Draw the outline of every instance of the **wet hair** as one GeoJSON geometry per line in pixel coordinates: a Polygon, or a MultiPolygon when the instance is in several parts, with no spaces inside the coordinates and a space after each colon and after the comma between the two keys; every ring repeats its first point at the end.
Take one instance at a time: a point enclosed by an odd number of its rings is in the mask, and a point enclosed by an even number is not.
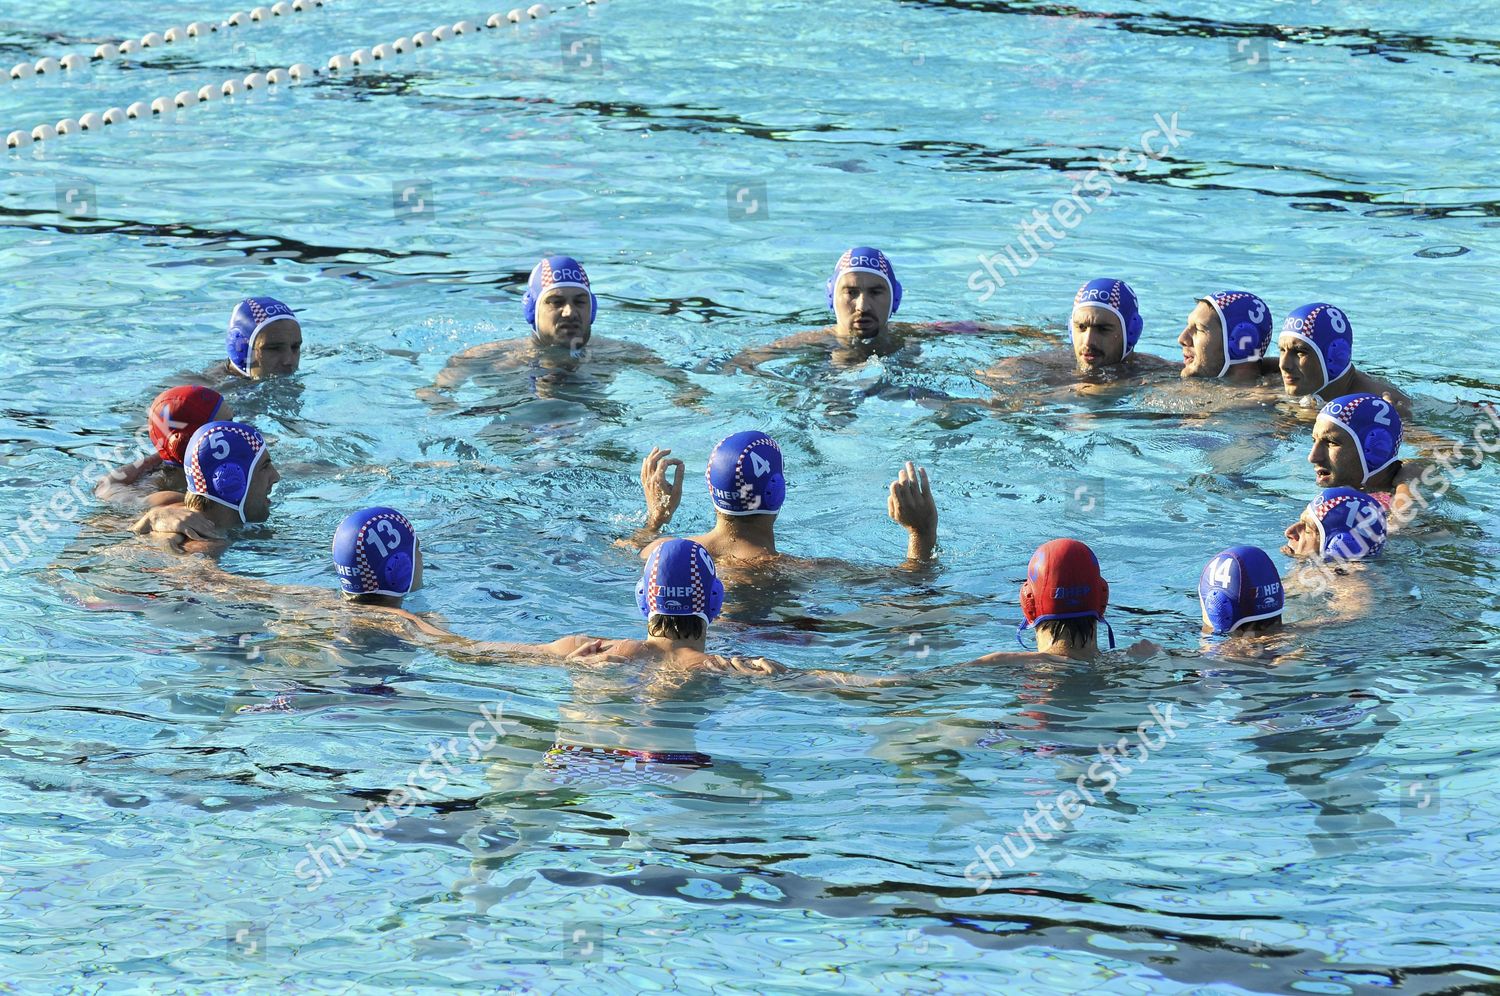
{"type": "Polygon", "coordinates": [[[1240,631],[1249,632],[1261,632],[1279,629],[1282,625],[1282,616],[1279,614],[1270,618],[1247,623],[1240,628],[1240,631]]]}
{"type": "Polygon", "coordinates": [[[344,593],[345,601],[350,604],[395,607],[400,608],[403,600],[399,597],[372,593],[364,593],[356,594],[344,593]]]}
{"type": "Polygon", "coordinates": [[[677,640],[700,640],[705,637],[707,625],[703,619],[697,616],[685,616],[654,614],[648,619],[648,635],[655,637],[661,637],[677,640]]]}
{"type": "Polygon", "coordinates": [[[1085,646],[1096,638],[1097,620],[1093,618],[1081,617],[1059,620],[1048,620],[1037,624],[1036,628],[1039,634],[1044,634],[1051,639],[1061,641],[1072,647],[1080,647],[1085,646]]]}
{"type": "Polygon", "coordinates": [[[200,512],[206,512],[211,504],[210,500],[205,495],[194,493],[185,493],[182,504],[191,511],[200,512]]]}

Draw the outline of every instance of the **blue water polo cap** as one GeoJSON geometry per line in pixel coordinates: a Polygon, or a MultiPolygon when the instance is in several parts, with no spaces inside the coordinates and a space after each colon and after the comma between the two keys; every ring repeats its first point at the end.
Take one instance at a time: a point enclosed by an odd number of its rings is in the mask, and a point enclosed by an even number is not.
{"type": "Polygon", "coordinates": [[[891,262],[881,250],[866,246],[849,248],[838,259],[833,274],[828,280],[826,286],[827,307],[834,310],[834,293],[838,279],[847,271],[875,273],[885,279],[890,289],[892,302],[890,314],[894,315],[899,309],[902,298],[902,286],[895,276],[891,262]]]}
{"type": "Polygon", "coordinates": [[[1269,555],[1260,548],[1252,546],[1235,546],[1221,552],[1208,563],[1201,574],[1198,591],[1204,616],[1216,634],[1229,633],[1249,623],[1270,619],[1281,615],[1284,605],[1284,592],[1279,574],[1269,555]]]}
{"type": "Polygon", "coordinates": [[[332,556],[343,592],[350,595],[382,595],[403,597],[411,592],[415,583],[419,543],[412,525],[404,515],[388,507],[370,507],[349,515],[338,526],[332,544],[332,556]]]}
{"type": "Polygon", "coordinates": [[[1323,558],[1350,561],[1376,558],[1382,552],[1387,538],[1387,526],[1383,507],[1370,495],[1353,488],[1337,487],[1322,490],[1317,498],[1309,504],[1317,522],[1320,540],[1320,550],[1323,558]]]}
{"type": "Polygon", "coordinates": [[[283,319],[296,320],[293,310],[281,301],[268,297],[253,297],[243,300],[234,310],[230,319],[226,336],[226,345],[229,364],[239,373],[248,377],[254,341],[266,326],[283,319]]]}
{"type": "Polygon", "coordinates": [[[1120,320],[1126,337],[1126,345],[1121,359],[1132,353],[1139,340],[1143,325],[1135,293],[1124,281],[1111,278],[1098,278],[1090,281],[1081,287],[1075,296],[1073,307],[1074,312],[1085,306],[1099,307],[1111,312],[1120,320]]]}
{"type": "Polygon", "coordinates": [[[532,328],[536,329],[536,309],[541,298],[548,290],[558,287],[578,287],[589,291],[590,301],[590,323],[597,317],[597,299],[592,291],[588,276],[581,263],[569,256],[550,256],[542,259],[531,271],[526,291],[523,296],[523,311],[525,319],[532,328]]]}
{"type": "Polygon", "coordinates": [[[187,482],[187,493],[199,495],[236,511],[242,524],[246,522],[244,508],[249,486],[256,466],[266,453],[266,444],[263,435],[252,426],[234,421],[214,421],[203,425],[194,432],[185,451],[184,471],[187,482]]]}
{"type": "Polygon", "coordinates": [[[645,619],[655,615],[678,616],[696,616],[707,622],[715,621],[723,607],[724,589],[708,551],[699,543],[686,539],[672,539],[659,544],[647,559],[642,577],[637,586],[638,607],[645,619]]]}
{"type": "Polygon", "coordinates": [[[782,506],[785,496],[785,482],[781,450],[775,440],[761,430],[749,430],[729,436],[715,447],[709,459],[706,475],[712,503],[721,512],[730,515],[776,514],[782,506]]]}
{"type": "Polygon", "coordinates": [[[1325,303],[1316,303],[1300,307],[1289,314],[1283,324],[1282,335],[1290,335],[1307,343],[1312,347],[1322,366],[1324,379],[1317,391],[1321,390],[1348,371],[1352,363],[1352,325],[1341,310],[1325,303]]]}
{"type": "Polygon", "coordinates": [[[1273,320],[1268,306],[1259,296],[1245,291],[1222,291],[1205,296],[1201,299],[1211,305],[1219,319],[1222,332],[1225,361],[1217,377],[1224,377],[1231,367],[1238,364],[1258,363],[1268,349],[1273,329],[1273,320]]]}
{"type": "Polygon", "coordinates": [[[1353,440],[1363,468],[1362,484],[1383,470],[1396,460],[1402,441],[1402,422],[1394,406],[1380,397],[1366,392],[1341,397],[1327,403],[1319,412],[1319,419],[1325,418],[1346,431],[1353,440]]]}

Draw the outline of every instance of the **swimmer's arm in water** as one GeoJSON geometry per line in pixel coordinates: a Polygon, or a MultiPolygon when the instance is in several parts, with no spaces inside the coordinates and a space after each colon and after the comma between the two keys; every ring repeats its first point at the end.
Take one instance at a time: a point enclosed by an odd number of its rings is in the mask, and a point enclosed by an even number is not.
{"type": "Polygon", "coordinates": [[[668,459],[672,450],[654,447],[641,464],[640,481],[646,505],[646,524],[630,536],[619,541],[619,545],[640,550],[650,545],[671,520],[681,502],[685,465],[680,459],[668,459]],[[675,467],[676,472],[674,478],[668,474],[675,467]]]}
{"type": "Polygon", "coordinates": [[[1011,388],[1024,378],[1031,379],[1041,374],[1051,373],[1066,378],[1070,383],[1073,379],[1075,361],[1070,346],[1059,344],[1021,355],[1002,358],[987,368],[977,369],[973,372],[974,378],[992,389],[1011,388]]]}
{"type": "Polygon", "coordinates": [[[542,663],[537,660],[526,660],[527,657],[572,660],[605,652],[612,641],[586,636],[569,636],[544,644],[529,644],[512,642],[475,640],[434,625],[407,610],[387,607],[380,611],[398,616],[431,642],[440,653],[460,663],[483,664],[500,663],[495,658],[505,658],[505,663],[542,663]]]}
{"type": "Polygon", "coordinates": [[[795,354],[812,348],[827,349],[836,343],[828,329],[821,329],[799,333],[779,339],[768,344],[743,350],[725,363],[718,372],[729,375],[742,371],[746,373],[760,373],[759,365],[783,356],[795,354]]]}
{"type": "Polygon", "coordinates": [[[99,480],[95,488],[95,496],[104,501],[128,501],[132,493],[129,486],[136,484],[144,476],[159,469],[163,462],[159,454],[152,453],[126,465],[114,469],[99,480]]]}
{"type": "Polygon", "coordinates": [[[943,335],[959,335],[1007,337],[1029,340],[1036,340],[1055,345],[1061,344],[1062,340],[1056,333],[1033,326],[1021,325],[1001,325],[969,320],[955,320],[921,323],[901,323],[900,332],[918,338],[932,338],[943,335]]]}
{"type": "Polygon", "coordinates": [[[907,564],[920,564],[931,560],[936,546],[938,513],[926,470],[908,461],[890,486],[888,497],[888,516],[908,531],[907,564]]]}
{"type": "Polygon", "coordinates": [[[224,536],[206,516],[181,504],[181,496],[171,492],[159,492],[149,500],[153,501],[164,496],[171,496],[177,500],[153,505],[130,527],[132,532],[179,553],[216,553],[228,545],[224,536]]]}
{"type": "Polygon", "coordinates": [[[446,409],[454,406],[450,393],[463,385],[498,358],[512,349],[513,343],[503,340],[476,345],[450,357],[443,369],[439,371],[432,385],[417,389],[416,394],[419,399],[431,405],[446,409]]]}

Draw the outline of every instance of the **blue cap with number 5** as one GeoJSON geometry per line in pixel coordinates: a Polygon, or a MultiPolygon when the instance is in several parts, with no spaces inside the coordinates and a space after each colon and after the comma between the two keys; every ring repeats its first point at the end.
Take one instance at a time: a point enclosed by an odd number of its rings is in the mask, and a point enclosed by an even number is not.
{"type": "Polygon", "coordinates": [[[255,469],[266,453],[266,441],[260,432],[248,424],[222,420],[209,422],[199,427],[191,436],[184,451],[184,472],[187,483],[186,493],[197,495],[236,511],[242,524],[246,522],[246,504],[255,469]]]}
{"type": "Polygon", "coordinates": [[[1256,546],[1235,546],[1223,551],[1212,559],[1201,574],[1199,585],[1199,596],[1205,623],[1216,635],[1229,633],[1249,623],[1272,619],[1283,614],[1284,594],[1280,576],[1269,555],[1256,546]]]}
{"type": "Polygon", "coordinates": [[[419,544],[413,527],[404,515],[389,507],[371,507],[349,515],[340,524],[333,539],[332,554],[342,589],[348,595],[382,595],[401,598],[418,586],[420,579],[420,557],[419,544]]]}

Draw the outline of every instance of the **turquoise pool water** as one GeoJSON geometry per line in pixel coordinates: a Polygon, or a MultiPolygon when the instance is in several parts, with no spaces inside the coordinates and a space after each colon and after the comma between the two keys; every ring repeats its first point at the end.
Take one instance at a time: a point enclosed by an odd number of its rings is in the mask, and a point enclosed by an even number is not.
{"type": "MultiPolygon", "coordinates": [[[[577,631],[635,633],[634,555],[611,544],[639,523],[638,459],[656,442],[689,461],[682,530],[709,525],[696,471],[721,435],[756,424],[781,440],[791,482],[781,547],[855,566],[732,597],[714,645],[808,666],[907,676],[900,686],[843,697],[727,680],[669,700],[604,694],[554,668],[469,667],[163,566],[156,552],[111,548],[121,521],[91,503],[0,575],[0,967],[16,990],[682,992],[1478,992],[1499,986],[1496,484],[1492,462],[1465,471],[1443,503],[1366,573],[1379,605],[1367,620],[1298,638],[1275,669],[1200,655],[1194,583],[1206,558],[1235,541],[1272,547],[1310,494],[1305,424],[1286,408],[1213,409],[1223,394],[1175,385],[1004,411],[911,401],[912,386],[978,398],[969,370],[1028,348],[1015,337],[956,336],[927,348],[916,366],[786,370],[784,380],[714,373],[739,348],[824,323],[823,280],[841,249],[865,241],[888,250],[907,289],[901,318],[1062,326],[1075,287],[1094,274],[1126,277],[1142,296],[1145,350],[1167,356],[1196,293],[1237,284],[1259,291],[1279,313],[1320,298],[1343,306],[1358,330],[1357,361],[1413,392],[1426,433],[1463,439],[1477,423],[1468,402],[1500,399],[1485,324],[1496,300],[1498,33],[1488,3],[965,3],[743,4],[620,0],[428,48],[383,66],[10,151],[0,200],[4,403],[0,522],[24,519],[137,426],[156,389],[221,357],[223,321],[240,296],[271,293],[300,309],[308,342],[298,380],[237,393],[287,468],[272,518],[224,557],[227,570],[275,582],[331,586],[327,541],[344,513],[375,500],[402,508],[423,533],[429,584],[411,603],[480,638],[539,640],[577,631]],[[468,388],[437,409],[417,396],[454,351],[520,331],[519,284],[542,251],[581,257],[602,300],[596,332],[648,345],[709,395],[694,411],[645,369],[544,401],[468,388]],[[1153,638],[1168,655],[1026,673],[923,673],[1014,644],[1015,591],[1032,548],[1055,535],[1077,535],[1100,552],[1121,642],[1153,638]],[[716,759],[712,772],[647,790],[548,788],[541,758],[581,709],[674,732],[716,759]],[[977,858],[1072,783],[1095,752],[1150,719],[1153,706],[1188,724],[1057,839],[989,877],[977,858]],[[1068,236],[986,297],[982,264],[1117,149],[1136,146],[1158,117],[1177,120],[1178,144],[1128,172],[1068,236]],[[322,881],[303,864],[451,739],[461,747],[445,788],[322,881]],[[898,576],[904,537],[885,518],[884,487],[906,458],[930,467],[942,515],[940,568],[898,576]],[[502,709],[502,737],[467,749],[480,710],[502,709]]],[[[375,44],[484,12],[413,0],[332,1],[324,8],[56,76],[0,82],[4,133],[375,44]]],[[[202,4],[43,3],[0,16],[2,66],[231,13],[202,4]]]]}

